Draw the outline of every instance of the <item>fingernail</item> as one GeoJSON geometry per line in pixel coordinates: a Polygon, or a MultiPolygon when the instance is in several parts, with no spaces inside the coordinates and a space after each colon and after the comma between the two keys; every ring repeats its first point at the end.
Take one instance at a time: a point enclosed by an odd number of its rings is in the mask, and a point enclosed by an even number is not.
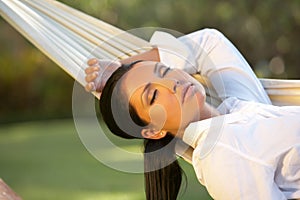
{"type": "Polygon", "coordinates": [[[88,60],[87,64],[91,66],[96,64],[97,62],[98,64],[98,60],[95,58],[91,58],[93,59],[88,60]]]}

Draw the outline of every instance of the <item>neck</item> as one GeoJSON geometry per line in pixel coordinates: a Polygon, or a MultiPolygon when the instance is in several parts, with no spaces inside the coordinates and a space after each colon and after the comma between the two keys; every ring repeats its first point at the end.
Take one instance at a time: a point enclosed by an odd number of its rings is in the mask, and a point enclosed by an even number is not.
{"type": "MultiPolygon", "coordinates": [[[[200,120],[203,120],[208,119],[214,117],[216,117],[220,115],[219,111],[210,105],[206,103],[205,103],[201,110],[200,115],[200,120]]],[[[169,132],[173,134],[175,136],[179,138],[182,138],[186,127],[184,127],[178,130],[169,130],[169,132]]]]}
{"type": "Polygon", "coordinates": [[[200,116],[200,120],[204,120],[210,118],[215,117],[220,115],[219,111],[207,103],[206,102],[201,110],[200,116]]]}

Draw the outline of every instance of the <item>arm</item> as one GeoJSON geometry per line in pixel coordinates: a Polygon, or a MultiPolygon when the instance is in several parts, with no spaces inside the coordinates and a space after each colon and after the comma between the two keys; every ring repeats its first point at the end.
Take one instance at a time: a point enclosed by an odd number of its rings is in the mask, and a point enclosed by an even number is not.
{"type": "Polygon", "coordinates": [[[205,29],[201,31],[196,32],[187,36],[188,39],[182,38],[181,40],[186,42],[188,47],[194,49],[198,73],[208,78],[216,91],[219,97],[223,100],[229,97],[235,97],[239,99],[270,104],[270,100],[256,76],[247,62],[231,42],[221,33],[216,30],[210,29],[205,29]]]}
{"type": "Polygon", "coordinates": [[[254,101],[269,104],[270,100],[259,81],[247,62],[234,46],[223,34],[216,30],[212,29],[204,29],[179,38],[179,41],[183,43],[187,48],[189,53],[186,57],[185,63],[176,66],[173,61],[169,61],[172,57],[172,55],[168,55],[166,51],[160,53],[160,55],[162,62],[170,62],[174,67],[182,69],[191,74],[200,74],[200,75],[208,78],[216,92],[219,98],[223,100],[229,97],[235,97],[243,100],[254,101]]]}
{"type": "Polygon", "coordinates": [[[119,61],[123,64],[125,64],[130,63],[137,60],[141,60],[154,61],[160,62],[159,53],[157,48],[152,48],[152,49],[137,55],[133,56],[130,57],[119,61]]]}

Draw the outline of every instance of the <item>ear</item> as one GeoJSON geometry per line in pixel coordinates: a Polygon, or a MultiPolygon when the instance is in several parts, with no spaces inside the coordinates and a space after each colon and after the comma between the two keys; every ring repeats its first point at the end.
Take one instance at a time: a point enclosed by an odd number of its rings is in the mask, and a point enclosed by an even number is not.
{"type": "Polygon", "coordinates": [[[168,131],[157,131],[152,129],[146,128],[144,129],[142,129],[141,134],[144,138],[149,139],[160,139],[166,136],[167,132],[168,131]]]}

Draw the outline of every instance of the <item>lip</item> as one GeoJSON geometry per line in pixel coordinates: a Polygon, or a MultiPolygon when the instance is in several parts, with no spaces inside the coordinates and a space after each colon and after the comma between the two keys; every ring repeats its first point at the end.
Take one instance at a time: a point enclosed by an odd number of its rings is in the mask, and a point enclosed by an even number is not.
{"type": "Polygon", "coordinates": [[[192,92],[193,84],[191,83],[187,83],[189,84],[185,84],[185,85],[182,92],[183,96],[182,94],[182,103],[183,103],[191,97],[193,93],[192,92]]]}

